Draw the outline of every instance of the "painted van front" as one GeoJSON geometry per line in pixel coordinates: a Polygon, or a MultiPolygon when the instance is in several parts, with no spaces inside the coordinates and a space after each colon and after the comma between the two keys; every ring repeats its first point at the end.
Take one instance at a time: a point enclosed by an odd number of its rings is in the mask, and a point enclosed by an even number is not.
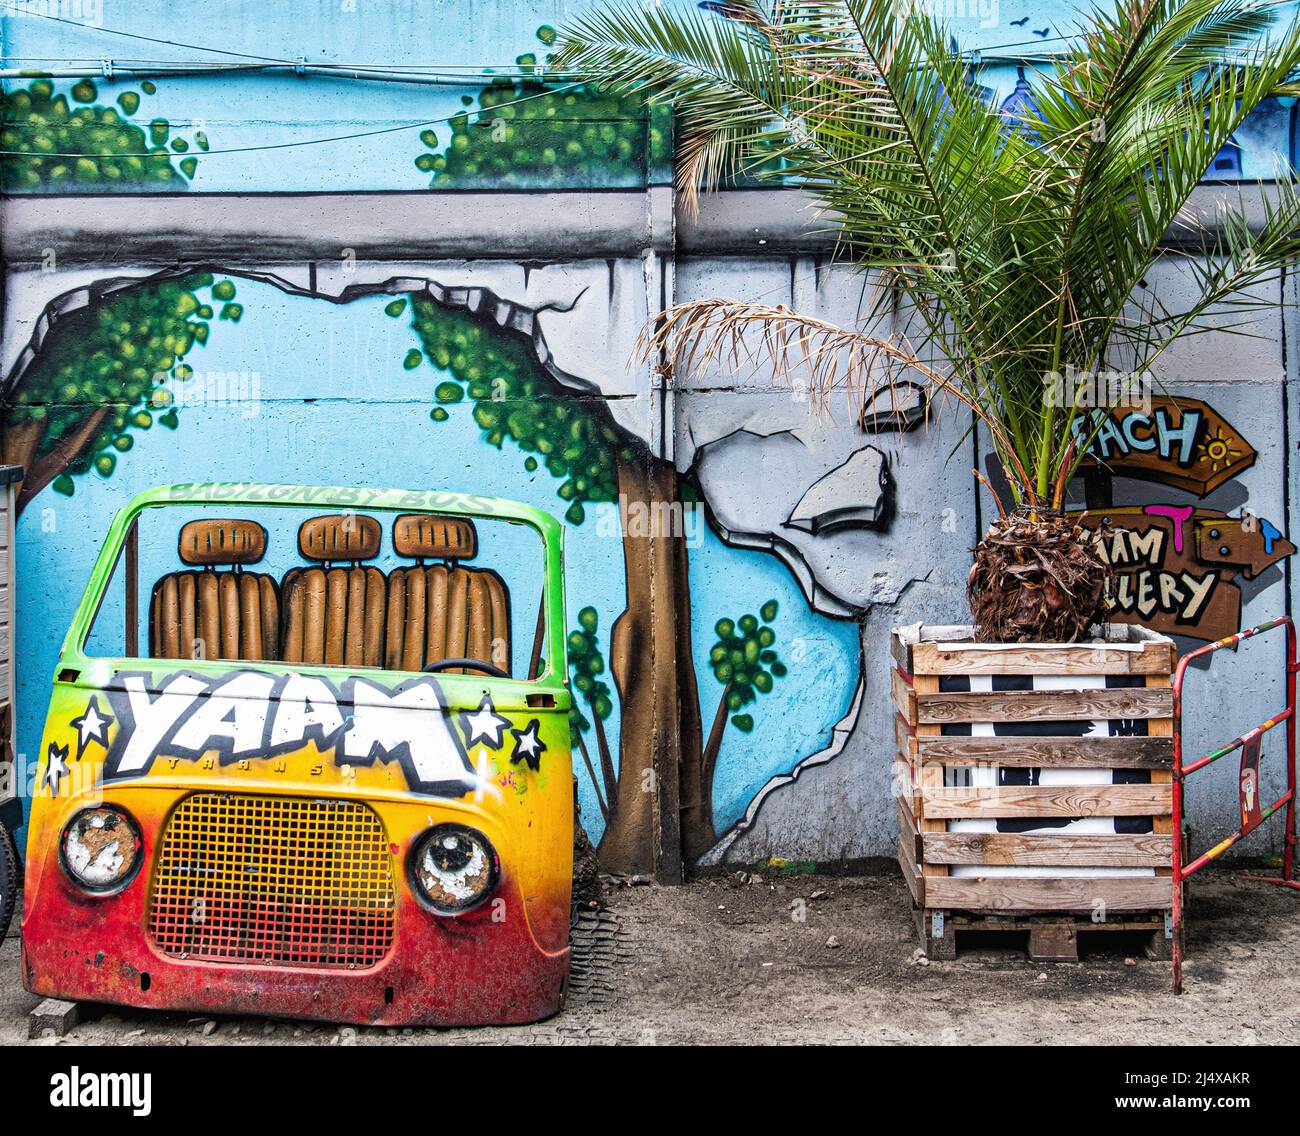
{"type": "Polygon", "coordinates": [[[262,1013],[368,1024],[439,1025],[536,1021],[560,1008],[567,981],[574,794],[564,647],[559,524],[541,511],[491,499],[439,494],[435,513],[426,494],[366,490],[363,510],[351,491],[284,492],[283,487],[176,486],[138,496],[114,521],[62,649],[42,744],[28,833],[23,965],[27,989],[48,996],[172,1009],[262,1013]],[[495,521],[540,542],[543,567],[530,652],[514,651],[511,613],[520,561],[500,556],[492,569],[466,563],[505,547],[479,535],[495,521]],[[180,568],[154,574],[141,559],[140,523],[179,525],[180,568]],[[282,574],[254,572],[286,525],[260,521],[273,510],[298,525],[300,559],[282,574]],[[121,654],[97,653],[104,638],[116,645],[117,615],[123,615],[121,654]],[[392,553],[382,553],[382,519],[392,519],[392,553]],[[214,502],[237,517],[208,518],[214,502]]]}

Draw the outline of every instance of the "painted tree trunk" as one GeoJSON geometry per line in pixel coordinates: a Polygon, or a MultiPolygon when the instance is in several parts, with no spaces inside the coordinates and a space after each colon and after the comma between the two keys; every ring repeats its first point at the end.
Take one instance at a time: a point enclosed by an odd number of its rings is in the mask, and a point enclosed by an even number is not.
{"type": "Polygon", "coordinates": [[[592,782],[597,799],[597,804],[604,822],[608,822],[610,813],[605,794],[604,783],[598,778],[587,747],[580,732],[576,737],[578,749],[592,782]]]}
{"type": "Polygon", "coordinates": [[[33,497],[58,477],[81,453],[92,441],[109,412],[109,407],[98,407],[42,457],[38,457],[37,452],[45,433],[43,422],[17,428],[6,428],[3,448],[6,462],[23,466],[24,476],[16,505],[16,512],[20,514],[33,497]]]}
{"type": "Polygon", "coordinates": [[[683,873],[683,849],[688,857],[713,843],[708,803],[702,799],[702,734],[690,636],[690,606],[687,553],[683,525],[671,522],[679,510],[677,473],[670,465],[641,455],[617,462],[628,606],[612,627],[611,669],[621,700],[620,762],[617,801],[599,848],[601,866],[608,871],[653,874],[663,882],[680,881],[683,873]]]}
{"type": "Polygon", "coordinates": [[[618,796],[618,784],[608,740],[601,717],[592,706],[591,710],[593,726],[596,739],[602,779],[602,788],[607,811],[616,807],[618,796]]]}
{"type": "MultiPolygon", "coordinates": [[[[713,779],[729,713],[727,699],[732,688],[729,682],[723,689],[703,753],[701,794],[711,805],[713,779]]],[[[708,814],[711,822],[711,806],[708,814]]]]}

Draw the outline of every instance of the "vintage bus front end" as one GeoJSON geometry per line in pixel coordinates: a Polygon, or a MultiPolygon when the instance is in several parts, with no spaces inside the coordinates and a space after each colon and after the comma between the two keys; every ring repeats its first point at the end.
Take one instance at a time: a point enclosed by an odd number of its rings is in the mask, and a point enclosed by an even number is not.
{"type": "MultiPolygon", "coordinates": [[[[364,513],[347,490],[311,490],[312,516],[299,527],[299,559],[278,576],[243,570],[264,556],[269,529],[246,517],[201,517],[181,528],[180,571],[162,573],[138,607],[142,511],[162,505],[210,506],[215,486],[185,486],[144,494],[118,517],[63,649],[46,725],[29,826],[23,942],[24,983],[31,992],[60,998],[212,1013],[261,1014],[376,1025],[461,1025],[536,1021],[561,1007],[567,980],[573,815],[558,523],[524,506],[449,495],[367,491],[364,513]],[[486,516],[541,533],[546,571],[531,653],[515,661],[509,640],[511,593],[498,575],[466,566],[478,547],[477,518],[486,516]],[[108,579],[122,576],[126,652],[107,659],[86,648],[91,625],[103,618],[108,579]],[[394,514],[392,556],[381,557],[384,513],[394,514]],[[319,516],[322,506],[358,510],[319,516]]],[[[221,498],[221,511],[298,504],[284,487],[244,487],[221,498]]]]}

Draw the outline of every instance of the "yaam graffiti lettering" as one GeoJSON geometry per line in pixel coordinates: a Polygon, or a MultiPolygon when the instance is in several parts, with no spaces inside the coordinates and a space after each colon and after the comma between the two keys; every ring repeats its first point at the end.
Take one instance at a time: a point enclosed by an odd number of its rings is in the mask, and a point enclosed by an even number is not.
{"type": "Polygon", "coordinates": [[[321,677],[298,674],[279,676],[246,669],[215,679],[185,671],[173,673],[156,684],[148,673],[119,673],[105,692],[119,727],[105,758],[104,780],[147,774],[157,756],[196,760],[214,752],[222,764],[296,751],[310,741],[323,752],[332,750],[337,765],[369,766],[377,762],[399,761],[411,790],[432,795],[459,797],[474,788],[475,774],[459,736],[454,731],[441,689],[432,678],[411,679],[391,689],[354,676],[336,687],[321,677]]]}

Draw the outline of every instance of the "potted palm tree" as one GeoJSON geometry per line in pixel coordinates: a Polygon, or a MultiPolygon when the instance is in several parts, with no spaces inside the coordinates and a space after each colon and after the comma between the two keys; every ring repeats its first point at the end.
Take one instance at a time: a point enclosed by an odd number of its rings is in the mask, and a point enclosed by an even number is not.
{"type": "Polygon", "coordinates": [[[1108,570],[1090,532],[1062,512],[1066,493],[1104,416],[1078,430],[1078,405],[1055,396],[1067,371],[1147,373],[1176,339],[1208,329],[1207,315],[1249,311],[1248,289],[1276,277],[1300,249],[1300,202],[1288,173],[1260,197],[1254,224],[1231,206],[1203,216],[1192,196],[1214,159],[1263,99],[1296,92],[1291,76],[1300,60],[1300,28],[1275,29],[1271,5],[1252,0],[1121,0],[1113,12],[1095,11],[1049,63],[1028,75],[1015,120],[989,105],[944,25],[909,0],[737,0],[705,5],[609,0],[561,29],[553,69],[594,77],[607,88],[671,103],[678,118],[677,190],[689,210],[700,193],[737,174],[803,185],[838,231],[839,255],[873,277],[880,306],[863,312],[862,327],[839,327],[784,308],[719,298],[684,303],[660,315],[644,344],[679,373],[719,359],[763,356],[774,369],[805,368],[816,391],[871,386],[885,370],[909,370],[969,407],[986,430],[1005,476],[1007,501],[976,551],[968,595],[976,628],[992,641],[1074,642],[1098,620],[1108,570]],[[1171,311],[1143,285],[1170,231],[1202,257],[1186,259],[1196,293],[1183,310],[1171,311]],[[877,331],[877,316],[899,298],[928,333],[922,345],[877,331]]]}
{"type": "MultiPolygon", "coordinates": [[[[663,312],[643,336],[645,351],[676,371],[746,359],[779,371],[799,367],[816,392],[868,388],[886,372],[907,372],[970,408],[990,440],[1003,476],[998,514],[976,549],[967,587],[974,628],[951,628],[932,643],[916,632],[895,635],[894,699],[899,711],[901,861],[920,911],[1158,911],[1170,907],[1169,753],[1171,641],[1136,630],[1090,632],[1102,619],[1109,566],[1093,532],[1064,510],[1068,490],[1107,416],[1090,414],[1060,377],[1070,372],[1148,374],[1173,343],[1265,305],[1248,297],[1300,252],[1300,201],[1289,170],[1245,204],[1201,208],[1196,187],[1238,128],[1266,98],[1295,94],[1300,27],[1275,25],[1272,5],[1250,0],[1123,0],[1083,17],[1077,33],[1041,67],[1025,69],[1014,115],[993,107],[943,25],[909,0],[735,0],[705,5],[607,0],[561,30],[554,67],[673,106],[677,119],[677,191],[685,206],[735,174],[802,185],[838,234],[838,255],[879,284],[856,326],[837,326],[786,308],[720,298],[688,302],[663,312]],[[1172,229],[1183,252],[1191,299],[1173,311],[1145,285],[1172,229]],[[1028,736],[975,724],[1037,719],[1058,728],[1028,736]],[[879,330],[890,307],[925,334],[906,338],[879,330]],[[1076,820],[1121,819],[1081,845],[1076,820]],[[1036,690],[1025,678],[1051,673],[1057,690],[1036,690]],[[1107,719],[1146,722],[1146,730],[1105,729],[1107,719]],[[1061,689],[1060,675],[1081,676],[1075,690],[1061,689]],[[1041,880],[1044,865],[1072,869],[1041,880]]],[[[1039,933],[1043,953],[1070,949],[1072,925],[1039,933]]],[[[941,917],[922,928],[931,950],[951,949],[941,917]]]]}

